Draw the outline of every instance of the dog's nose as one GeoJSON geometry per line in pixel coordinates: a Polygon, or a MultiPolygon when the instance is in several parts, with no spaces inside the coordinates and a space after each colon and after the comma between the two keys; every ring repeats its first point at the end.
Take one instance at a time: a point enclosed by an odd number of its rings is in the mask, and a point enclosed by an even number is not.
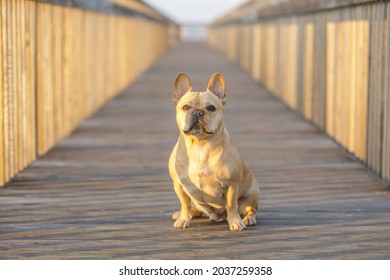
{"type": "Polygon", "coordinates": [[[192,115],[196,117],[201,117],[205,115],[203,114],[205,114],[203,110],[199,109],[195,109],[192,113],[192,115]]]}

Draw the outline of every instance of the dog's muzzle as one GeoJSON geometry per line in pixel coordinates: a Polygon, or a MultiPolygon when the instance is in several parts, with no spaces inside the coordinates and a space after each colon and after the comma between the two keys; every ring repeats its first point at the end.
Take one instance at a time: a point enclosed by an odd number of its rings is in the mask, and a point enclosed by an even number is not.
{"type": "Polygon", "coordinates": [[[193,130],[200,131],[204,130],[203,131],[208,134],[212,134],[212,132],[209,132],[206,127],[203,120],[202,119],[205,114],[206,114],[205,111],[204,111],[200,109],[196,109],[192,111],[188,117],[188,120],[184,129],[184,133],[188,134],[193,130]]]}

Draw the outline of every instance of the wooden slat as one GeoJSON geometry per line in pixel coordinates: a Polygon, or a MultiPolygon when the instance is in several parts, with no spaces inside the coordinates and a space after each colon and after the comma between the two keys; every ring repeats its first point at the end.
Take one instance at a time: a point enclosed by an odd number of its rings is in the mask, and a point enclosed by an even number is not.
{"type": "Polygon", "coordinates": [[[357,59],[357,87],[358,93],[357,104],[357,108],[356,112],[358,115],[356,119],[358,124],[356,126],[357,130],[356,138],[357,146],[356,154],[358,158],[366,162],[367,140],[367,126],[368,96],[369,63],[369,34],[368,7],[358,7],[358,40],[357,44],[358,50],[357,59]]]}
{"type": "Polygon", "coordinates": [[[339,94],[341,95],[341,125],[338,131],[341,131],[340,138],[340,142],[343,146],[348,148],[348,137],[349,127],[350,101],[350,59],[351,47],[350,49],[351,42],[350,20],[349,16],[350,12],[350,9],[343,10],[342,18],[343,24],[342,23],[343,37],[343,45],[338,48],[341,49],[349,49],[349,54],[343,54],[343,64],[340,66],[343,70],[343,79],[341,82],[342,86],[342,90],[339,94]]]}
{"type": "Polygon", "coordinates": [[[368,128],[369,139],[368,144],[368,165],[374,170],[380,174],[381,173],[382,155],[382,133],[383,115],[382,117],[383,109],[383,62],[383,17],[384,15],[383,10],[384,6],[381,4],[373,5],[373,8],[371,26],[372,34],[370,54],[372,58],[370,66],[371,66],[370,73],[370,85],[369,120],[370,122],[368,128]]]}
{"type": "Polygon", "coordinates": [[[313,78],[315,86],[313,89],[313,123],[317,126],[322,129],[324,128],[325,124],[326,85],[326,75],[325,77],[326,69],[326,18],[325,14],[321,13],[316,16],[313,22],[314,22],[315,35],[314,36],[314,55],[313,78]]]}
{"type": "Polygon", "coordinates": [[[349,106],[349,113],[347,117],[348,127],[348,132],[346,146],[351,153],[356,153],[356,137],[355,139],[356,131],[356,124],[357,110],[356,106],[357,98],[356,78],[357,74],[357,45],[357,22],[355,18],[356,9],[352,9],[349,16],[350,18],[349,27],[350,35],[350,39],[348,48],[351,50],[349,58],[349,77],[350,75],[349,84],[349,98],[348,102],[349,106]]]}
{"type": "Polygon", "coordinates": [[[72,125],[71,109],[74,105],[71,101],[72,92],[71,71],[71,38],[69,34],[71,33],[71,29],[70,24],[71,20],[70,15],[71,9],[67,8],[63,10],[63,19],[62,34],[63,38],[62,55],[63,90],[63,123],[64,135],[68,135],[68,133],[71,129],[72,125]]]}
{"type": "Polygon", "coordinates": [[[331,137],[335,137],[336,131],[336,124],[334,111],[336,102],[336,64],[337,41],[336,32],[336,15],[334,12],[328,14],[327,29],[327,51],[326,55],[327,59],[326,63],[327,67],[327,71],[326,75],[327,79],[326,87],[327,91],[326,96],[326,128],[327,132],[331,137]]]}
{"type": "Polygon", "coordinates": [[[260,78],[261,64],[261,48],[262,44],[261,39],[261,28],[260,24],[258,24],[253,27],[254,29],[253,33],[254,39],[253,37],[252,47],[253,59],[251,72],[252,74],[252,78],[257,81],[260,81],[261,77],[260,78]]]}
{"type": "Polygon", "coordinates": [[[285,100],[284,95],[286,90],[287,84],[287,79],[285,70],[288,68],[287,49],[285,46],[288,42],[288,31],[286,25],[286,18],[278,22],[276,26],[278,31],[275,35],[277,36],[276,58],[275,61],[276,67],[275,76],[276,84],[274,94],[282,100],[285,100]]]}
{"type": "Polygon", "coordinates": [[[48,4],[39,4],[37,7],[37,32],[37,60],[41,62],[37,66],[37,99],[38,141],[38,152],[42,154],[47,151],[47,147],[49,146],[48,127],[49,118],[48,109],[49,103],[47,99],[52,92],[51,88],[47,88],[50,81],[51,81],[50,76],[51,72],[49,69],[50,65],[49,60],[50,39],[48,38],[48,34],[51,30],[51,24],[47,23],[51,21],[47,16],[47,10],[48,4]]]}
{"type": "MultiPolygon", "coordinates": [[[[53,109],[53,117],[52,115],[53,123],[53,133],[54,139],[60,139],[64,134],[62,130],[63,109],[62,106],[63,101],[62,82],[62,48],[63,44],[62,37],[62,29],[58,30],[51,28],[51,42],[52,54],[53,60],[51,64],[52,77],[53,89],[53,101],[52,105],[53,109]]],[[[55,26],[62,26],[62,16],[61,7],[51,7],[51,18],[50,22],[55,26]]]]}
{"type": "Polygon", "coordinates": [[[11,138],[13,143],[13,149],[12,153],[13,161],[13,173],[19,172],[19,157],[20,153],[19,149],[20,139],[20,126],[21,122],[19,114],[20,102],[21,97],[20,92],[20,77],[19,72],[20,68],[19,64],[20,52],[19,40],[20,36],[19,23],[19,13],[20,9],[19,6],[20,0],[13,0],[11,5],[12,15],[12,23],[11,27],[12,37],[12,46],[11,44],[12,52],[12,75],[12,93],[13,95],[11,99],[12,101],[11,106],[12,110],[11,115],[13,125],[11,138]]]}
{"type": "Polygon", "coordinates": [[[377,83],[372,81],[375,77],[377,64],[377,56],[371,51],[378,47],[376,42],[377,38],[377,33],[375,25],[375,18],[377,15],[377,11],[376,6],[370,4],[370,19],[369,17],[370,23],[370,46],[369,50],[370,60],[369,90],[370,94],[369,93],[368,114],[368,128],[367,151],[367,163],[370,168],[374,168],[374,154],[373,150],[374,136],[374,119],[375,115],[372,109],[376,105],[372,106],[375,102],[376,91],[375,88],[377,83]]]}
{"type": "MultiPolygon", "coordinates": [[[[3,185],[5,182],[5,163],[6,165],[4,154],[4,131],[5,127],[4,126],[3,97],[6,93],[3,85],[4,83],[3,63],[4,57],[3,49],[4,47],[4,43],[1,43],[0,46],[0,185],[3,185]]],[[[3,15],[4,6],[6,1],[2,1],[0,4],[0,37],[2,42],[4,42],[3,31],[4,20],[5,18],[3,15]]]]}
{"type": "Polygon", "coordinates": [[[267,57],[266,68],[266,83],[267,87],[272,93],[277,94],[277,66],[278,60],[277,56],[278,36],[278,30],[277,26],[274,26],[270,24],[267,24],[267,39],[266,53],[267,57]]]}
{"type": "Polygon", "coordinates": [[[26,87],[25,91],[26,101],[24,116],[26,120],[26,138],[24,139],[25,143],[26,151],[24,166],[27,166],[30,162],[36,158],[36,124],[35,91],[35,45],[36,41],[35,32],[36,28],[35,13],[36,3],[31,1],[25,1],[25,23],[24,27],[26,39],[25,39],[26,65],[25,75],[26,83],[26,87]]]}
{"type": "Polygon", "coordinates": [[[20,34],[19,41],[20,54],[19,59],[19,64],[20,86],[19,88],[20,92],[19,94],[20,98],[19,115],[20,119],[19,152],[18,156],[19,158],[19,171],[23,169],[26,165],[27,159],[26,160],[27,152],[27,141],[28,137],[27,130],[27,124],[26,113],[28,104],[27,103],[27,82],[26,77],[27,73],[26,66],[27,55],[26,50],[26,29],[25,31],[26,17],[25,11],[26,1],[20,0],[19,9],[19,17],[18,26],[20,34]]]}
{"type": "Polygon", "coordinates": [[[386,24],[384,27],[384,42],[385,46],[384,57],[384,100],[383,133],[383,147],[382,170],[382,175],[384,179],[388,182],[390,182],[390,38],[389,34],[390,30],[390,4],[386,2],[386,24]]]}
{"type": "Polygon", "coordinates": [[[4,85],[5,89],[5,93],[3,97],[4,111],[4,136],[5,166],[5,180],[8,181],[10,177],[14,174],[14,167],[13,154],[14,150],[13,141],[13,120],[12,122],[13,113],[11,104],[12,104],[13,91],[12,90],[13,83],[12,82],[12,55],[10,54],[12,47],[12,41],[11,33],[12,19],[11,6],[12,0],[7,0],[5,1],[1,1],[5,4],[4,15],[5,19],[4,32],[5,37],[3,42],[5,42],[4,59],[5,78],[4,85]]]}
{"type": "Polygon", "coordinates": [[[304,50],[304,57],[303,80],[304,85],[303,88],[304,115],[307,119],[312,120],[313,114],[313,58],[314,60],[313,54],[314,40],[313,42],[314,36],[314,26],[312,22],[312,18],[309,18],[305,25],[304,50]]]}
{"type": "Polygon", "coordinates": [[[299,31],[297,23],[295,18],[291,18],[289,24],[288,30],[289,36],[289,47],[288,51],[289,67],[287,77],[288,75],[288,85],[289,89],[286,93],[288,97],[288,101],[287,103],[293,110],[297,109],[297,105],[298,93],[297,94],[298,86],[298,61],[299,35],[299,31]]]}
{"type": "Polygon", "coordinates": [[[296,95],[296,110],[302,115],[304,115],[304,66],[305,68],[304,61],[305,38],[305,31],[306,17],[299,17],[296,19],[297,23],[297,51],[296,74],[297,78],[296,95]]]}

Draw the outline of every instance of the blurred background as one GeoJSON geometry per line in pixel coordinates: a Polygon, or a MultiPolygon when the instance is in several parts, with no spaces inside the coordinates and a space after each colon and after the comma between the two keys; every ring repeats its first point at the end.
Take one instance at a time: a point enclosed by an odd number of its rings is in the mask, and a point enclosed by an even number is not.
{"type": "Polygon", "coordinates": [[[145,2],[152,6],[163,13],[176,22],[181,26],[181,38],[185,41],[205,41],[207,37],[207,25],[211,24],[215,20],[248,0],[217,0],[213,1],[201,0],[190,0],[188,1],[172,0],[161,1],[157,0],[145,0],[145,2]]]}

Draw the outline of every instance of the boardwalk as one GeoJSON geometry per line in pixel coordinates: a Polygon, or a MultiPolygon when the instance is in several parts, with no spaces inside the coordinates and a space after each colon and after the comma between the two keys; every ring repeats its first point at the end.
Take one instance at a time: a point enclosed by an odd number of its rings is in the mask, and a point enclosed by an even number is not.
{"type": "Polygon", "coordinates": [[[80,125],[69,138],[62,140],[46,155],[35,162],[0,190],[0,259],[390,259],[390,192],[358,163],[351,160],[335,143],[263,90],[250,77],[213,50],[201,43],[182,43],[164,56],[123,93],[108,103],[99,111],[80,125]],[[227,82],[226,126],[239,149],[261,185],[261,210],[258,216],[259,225],[242,232],[230,232],[226,223],[211,223],[205,218],[194,220],[190,229],[178,231],[172,227],[171,214],[180,207],[168,175],[167,161],[178,134],[174,119],[174,108],[171,101],[173,81],[179,71],[190,74],[195,89],[205,89],[210,74],[216,71],[222,72],[227,82]]]}

